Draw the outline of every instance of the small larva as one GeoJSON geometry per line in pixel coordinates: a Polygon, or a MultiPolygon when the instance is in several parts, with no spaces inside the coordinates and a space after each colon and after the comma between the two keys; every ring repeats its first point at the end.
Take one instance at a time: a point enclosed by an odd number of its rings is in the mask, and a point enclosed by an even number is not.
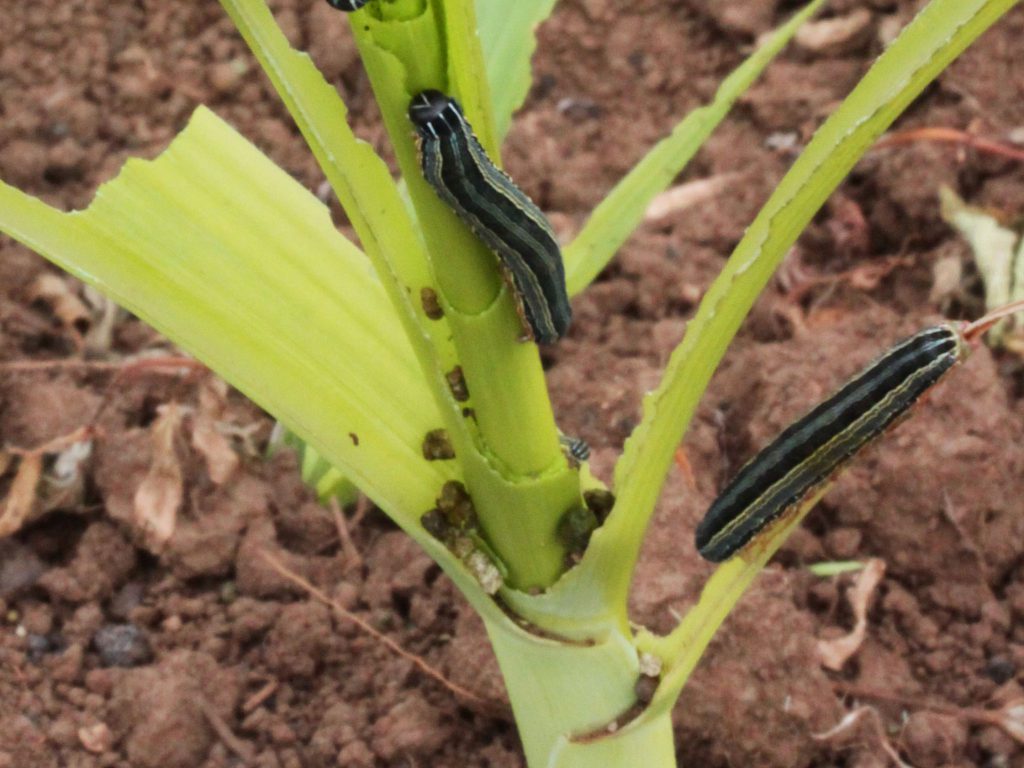
{"type": "Polygon", "coordinates": [[[561,251],[549,223],[540,210],[490,159],[474,135],[457,102],[439,91],[427,89],[413,98],[408,113],[418,135],[422,170],[425,178],[439,196],[499,258],[503,271],[517,300],[517,307],[533,339],[544,344],[554,343],[567,333],[571,318],[561,251]]]}
{"type": "Polygon", "coordinates": [[[560,434],[559,439],[560,444],[564,452],[570,457],[576,461],[581,463],[589,460],[591,451],[588,443],[581,438],[560,434]]]}
{"type": "Polygon", "coordinates": [[[800,505],[803,500],[829,480],[847,461],[895,422],[968,353],[970,343],[1002,317],[1020,310],[1023,303],[1016,303],[995,311],[973,323],[947,323],[926,329],[901,342],[787,429],[744,466],[711,505],[696,531],[695,544],[701,556],[712,562],[723,562],[745,547],[762,529],[800,505]]]}
{"type": "Polygon", "coordinates": [[[367,4],[370,0],[326,0],[331,7],[344,12],[353,12],[360,9],[367,4]]]}

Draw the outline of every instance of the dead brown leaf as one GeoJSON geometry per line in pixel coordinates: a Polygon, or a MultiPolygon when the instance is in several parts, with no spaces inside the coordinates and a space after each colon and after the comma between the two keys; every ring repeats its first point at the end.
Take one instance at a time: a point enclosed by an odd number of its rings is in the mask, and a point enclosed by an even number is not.
{"type": "Polygon", "coordinates": [[[79,741],[86,750],[95,754],[101,754],[110,750],[114,741],[113,735],[108,726],[101,722],[88,726],[84,726],[78,729],[78,733],[79,741]]]}
{"type": "Polygon", "coordinates": [[[837,725],[825,732],[812,734],[813,739],[836,745],[847,744],[851,743],[863,729],[864,723],[868,724],[869,732],[874,734],[881,748],[898,768],[913,768],[900,758],[899,754],[889,741],[886,734],[884,722],[876,709],[869,706],[860,706],[846,714],[837,725]]]}
{"type": "Polygon", "coordinates": [[[84,333],[91,327],[92,319],[89,309],[74,291],[66,279],[53,273],[44,272],[35,279],[27,290],[27,297],[30,302],[40,302],[46,305],[61,324],[74,338],[77,345],[82,346],[84,333]]]}
{"type": "Polygon", "coordinates": [[[672,187],[656,196],[651,202],[645,212],[645,221],[661,221],[675,214],[705,202],[728,190],[743,175],[739,173],[724,173],[712,177],[696,180],[672,187]]]}
{"type": "Polygon", "coordinates": [[[0,511],[0,538],[16,533],[29,520],[57,507],[71,505],[80,495],[75,491],[83,486],[79,466],[91,453],[95,430],[88,425],[32,448],[8,447],[0,453],[0,474],[4,473],[18,461],[17,469],[4,506],[0,511]],[[57,455],[52,472],[43,477],[42,471],[44,456],[57,455]],[[40,487],[40,480],[47,481],[40,487]]]}
{"type": "Polygon", "coordinates": [[[999,726],[1009,735],[1020,743],[1024,743],[1024,700],[1017,700],[1008,704],[996,712],[991,721],[999,726]]]}
{"type": "Polygon", "coordinates": [[[829,53],[833,55],[850,52],[857,49],[867,38],[870,33],[870,26],[872,19],[871,11],[865,8],[856,8],[851,14],[807,22],[796,33],[795,41],[801,48],[818,53],[829,53]]]}
{"type": "Polygon", "coordinates": [[[239,457],[232,448],[229,440],[218,428],[218,422],[224,414],[227,386],[223,380],[209,376],[200,388],[199,395],[199,408],[194,420],[192,434],[192,445],[205,459],[209,476],[215,484],[222,485],[229,479],[239,464],[239,457]]]}
{"type": "Polygon", "coordinates": [[[126,315],[125,311],[109,298],[89,286],[84,286],[84,297],[92,309],[94,320],[85,337],[85,346],[89,351],[98,355],[106,355],[112,348],[115,329],[119,320],[126,315]]]}
{"type": "Polygon", "coordinates": [[[19,530],[32,512],[36,497],[36,491],[42,471],[43,456],[40,452],[21,456],[20,462],[3,507],[0,511],[0,539],[7,537],[19,530]]]}
{"type": "Polygon", "coordinates": [[[145,532],[147,546],[154,551],[159,551],[175,532],[177,513],[183,498],[183,480],[181,468],[175,450],[174,444],[183,419],[182,409],[175,402],[159,406],[158,415],[151,428],[153,459],[146,476],[136,491],[133,503],[136,524],[145,532]]]}
{"type": "Polygon", "coordinates": [[[818,641],[817,648],[820,661],[825,668],[838,672],[859,649],[863,643],[867,629],[867,612],[869,603],[885,571],[885,562],[875,558],[869,560],[863,570],[858,573],[856,582],[848,592],[847,597],[855,617],[855,628],[847,635],[834,639],[818,641]]]}

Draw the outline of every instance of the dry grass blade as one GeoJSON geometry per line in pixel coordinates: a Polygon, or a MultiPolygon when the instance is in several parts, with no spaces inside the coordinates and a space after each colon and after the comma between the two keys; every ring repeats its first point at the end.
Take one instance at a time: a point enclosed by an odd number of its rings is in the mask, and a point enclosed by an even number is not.
{"type": "Polygon", "coordinates": [[[247,765],[254,759],[253,749],[250,744],[242,741],[234,734],[226,723],[205,699],[200,698],[198,702],[200,709],[207,720],[211,728],[224,745],[247,765]]]}
{"type": "Polygon", "coordinates": [[[450,681],[439,671],[430,665],[420,657],[405,650],[394,641],[383,634],[359,617],[345,608],[307,580],[290,570],[267,551],[263,551],[262,555],[269,565],[280,575],[300,587],[313,597],[335,610],[339,615],[352,622],[363,631],[381,643],[398,656],[409,661],[427,676],[433,679],[458,696],[468,701],[485,704],[479,696],[450,681]]]}
{"type": "Polygon", "coordinates": [[[846,714],[837,725],[825,732],[811,735],[814,740],[831,742],[850,737],[865,719],[870,721],[872,730],[884,752],[898,768],[914,768],[901,759],[897,751],[888,740],[882,720],[877,710],[869,706],[861,706],[846,714]]]}
{"type": "Polygon", "coordinates": [[[362,565],[363,561],[361,556],[352,539],[347,522],[336,497],[332,497],[329,502],[330,509],[335,523],[345,560],[346,569],[358,568],[362,565]]]}
{"type": "Polygon", "coordinates": [[[54,454],[62,452],[79,443],[90,440],[95,436],[96,430],[88,425],[78,428],[70,433],[63,435],[31,448],[6,447],[6,452],[18,456],[24,456],[54,454]]]}
{"type": "Polygon", "coordinates": [[[976,725],[993,725],[1001,729],[1019,743],[1024,744],[1024,699],[1013,699],[997,709],[985,709],[978,707],[963,707],[941,702],[934,702],[922,699],[836,681],[833,686],[839,692],[856,697],[897,704],[909,709],[924,710],[960,718],[976,725]]]}
{"type": "Polygon", "coordinates": [[[710,200],[727,190],[741,178],[741,173],[725,173],[708,178],[696,180],[672,187],[656,196],[649,205],[644,215],[645,221],[660,221],[670,216],[710,200]]]}
{"type": "Polygon", "coordinates": [[[252,695],[242,704],[241,711],[247,714],[253,711],[274,694],[278,689],[280,685],[279,681],[274,679],[268,681],[263,687],[252,695]]]}
{"type": "Polygon", "coordinates": [[[979,151],[1005,157],[1019,161],[1024,161],[1024,150],[998,142],[977,137],[962,130],[945,127],[925,127],[892,133],[880,139],[875,145],[875,149],[885,148],[922,141],[949,143],[970,147],[979,151]]]}
{"type": "Polygon", "coordinates": [[[21,372],[44,372],[80,369],[95,372],[117,371],[123,367],[124,363],[73,358],[75,359],[45,360],[27,360],[9,361],[0,363],[0,371],[16,373],[21,372]]]}

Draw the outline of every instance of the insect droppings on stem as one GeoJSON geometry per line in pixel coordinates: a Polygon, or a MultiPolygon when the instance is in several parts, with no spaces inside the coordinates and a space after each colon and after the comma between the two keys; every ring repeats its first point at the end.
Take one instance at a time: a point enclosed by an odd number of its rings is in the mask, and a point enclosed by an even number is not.
{"type": "Polygon", "coordinates": [[[425,315],[428,319],[435,320],[440,320],[444,315],[444,311],[440,304],[439,298],[436,291],[429,287],[423,287],[420,292],[421,304],[425,315]]]}
{"type": "Polygon", "coordinates": [[[459,402],[466,402],[469,398],[469,390],[461,366],[456,366],[445,375],[451,392],[454,399],[459,402]]]}
{"type": "Polygon", "coordinates": [[[425,459],[429,461],[454,459],[456,455],[447,430],[443,428],[439,428],[426,433],[421,449],[425,459]]]}

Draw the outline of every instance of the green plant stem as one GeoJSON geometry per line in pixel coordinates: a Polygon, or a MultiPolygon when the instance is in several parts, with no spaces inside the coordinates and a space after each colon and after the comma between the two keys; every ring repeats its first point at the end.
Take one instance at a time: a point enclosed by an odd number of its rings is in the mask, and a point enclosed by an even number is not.
{"type": "Polygon", "coordinates": [[[486,112],[490,104],[477,87],[466,95],[456,89],[468,79],[458,68],[458,60],[475,61],[462,35],[459,50],[450,50],[446,40],[459,30],[472,26],[472,3],[465,0],[432,1],[424,7],[383,6],[352,27],[430,253],[431,267],[469,394],[465,427],[473,436],[474,453],[458,456],[486,538],[508,568],[508,582],[517,588],[548,587],[563,571],[564,548],[554,535],[560,516],[579,503],[579,475],[570,469],[561,450],[536,346],[519,342],[520,327],[512,299],[499,278],[497,259],[466,227],[423,180],[407,110],[411,96],[422,89],[437,88],[458,96],[485,146],[497,160],[486,112]],[[456,57],[439,61],[427,52],[437,49],[456,57]]]}
{"type": "Polygon", "coordinates": [[[532,768],[635,768],[641,759],[644,768],[671,768],[676,765],[670,710],[648,719],[639,725],[612,732],[608,727],[636,704],[635,687],[639,675],[637,655],[630,636],[611,631],[592,645],[564,644],[527,635],[507,621],[485,621],[509,694],[528,764],[532,768]]]}

